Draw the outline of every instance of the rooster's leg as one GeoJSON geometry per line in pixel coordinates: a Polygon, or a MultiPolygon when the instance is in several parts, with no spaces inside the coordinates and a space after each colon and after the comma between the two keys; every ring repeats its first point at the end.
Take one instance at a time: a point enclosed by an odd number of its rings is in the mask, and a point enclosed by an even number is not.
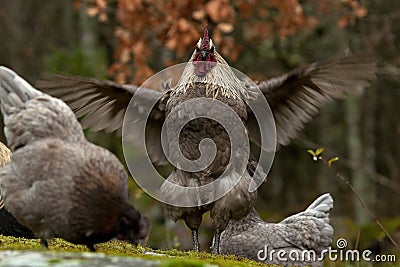
{"type": "Polygon", "coordinates": [[[214,241],[213,244],[213,253],[214,255],[218,255],[219,253],[220,237],[220,233],[215,233],[213,240],[214,241]]]}
{"type": "Polygon", "coordinates": [[[46,239],[42,238],[41,237],[40,242],[41,246],[44,248],[48,249],[48,243],[46,239]]]}
{"type": "Polygon", "coordinates": [[[88,244],[86,245],[88,249],[92,252],[96,252],[96,250],[93,244],[88,244]]]}
{"type": "Polygon", "coordinates": [[[198,235],[198,230],[196,229],[197,230],[192,230],[192,234],[194,247],[194,251],[197,251],[198,253],[200,246],[199,247],[198,235]]]}

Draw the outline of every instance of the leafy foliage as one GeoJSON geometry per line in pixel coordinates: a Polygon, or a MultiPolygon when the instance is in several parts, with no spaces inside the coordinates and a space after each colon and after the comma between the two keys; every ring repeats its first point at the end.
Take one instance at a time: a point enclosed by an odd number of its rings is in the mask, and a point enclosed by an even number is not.
{"type": "MultiPolygon", "coordinates": [[[[257,0],[248,1],[240,0],[211,0],[207,1],[193,0],[174,0],[170,1],[156,0],[120,0],[117,4],[117,18],[120,25],[115,30],[114,34],[118,41],[114,56],[115,60],[109,70],[116,80],[121,83],[132,82],[140,83],[153,74],[155,70],[151,65],[151,60],[161,61],[164,66],[187,60],[188,56],[202,32],[205,24],[210,24],[213,31],[213,39],[223,56],[232,61],[237,60],[241,52],[250,41],[253,45],[261,44],[276,34],[281,38],[285,38],[294,34],[299,31],[315,27],[319,21],[319,17],[335,10],[341,14],[337,26],[343,27],[354,23],[356,19],[367,15],[367,10],[356,0],[326,0],[320,1],[312,0],[304,1],[301,5],[299,0],[271,0],[267,1],[257,0]],[[165,46],[171,52],[160,55],[153,55],[154,48],[165,46]]],[[[107,22],[110,9],[115,5],[114,1],[98,0],[90,0],[91,5],[87,9],[88,16],[97,16],[101,22],[107,22]]],[[[76,6],[80,6],[77,0],[76,6]]]]}
{"type": "Polygon", "coordinates": [[[321,157],[321,155],[324,150],[323,148],[317,148],[315,151],[310,149],[306,151],[311,155],[312,155],[314,161],[318,161],[321,157]]]}

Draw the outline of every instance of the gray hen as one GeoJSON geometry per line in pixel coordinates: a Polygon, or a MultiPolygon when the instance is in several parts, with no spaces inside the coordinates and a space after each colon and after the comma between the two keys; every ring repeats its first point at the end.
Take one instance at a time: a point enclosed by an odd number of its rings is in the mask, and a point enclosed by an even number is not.
{"type": "MultiPolygon", "coordinates": [[[[30,238],[35,238],[34,234],[30,230],[18,223],[12,215],[12,214],[8,212],[4,206],[4,202],[0,192],[0,235],[19,237],[30,238]]],[[[1,168],[10,162],[11,158],[11,152],[4,144],[0,142],[0,168],[1,168]]]]}
{"type": "MultiPolygon", "coordinates": [[[[121,131],[123,119],[132,96],[137,96],[135,105],[129,109],[137,114],[143,114],[151,102],[155,103],[146,122],[145,140],[149,157],[155,165],[164,165],[169,163],[161,146],[161,130],[168,115],[175,121],[180,117],[191,118],[197,113],[191,106],[185,108],[183,104],[190,100],[198,100],[202,97],[219,100],[230,107],[240,119],[240,123],[246,127],[248,137],[251,142],[263,148],[260,132],[259,122],[249,105],[253,96],[254,83],[244,82],[229,68],[226,62],[216,49],[205,27],[204,35],[199,41],[181,77],[175,86],[163,86],[169,89],[166,93],[144,88],[139,93],[139,86],[126,84],[122,85],[111,81],[74,77],[58,76],[51,80],[41,82],[39,87],[53,95],[64,99],[82,120],[83,126],[96,130],[121,131]],[[173,110],[178,110],[173,117],[173,110]]],[[[221,125],[215,120],[197,117],[184,126],[181,132],[174,132],[167,137],[169,151],[180,152],[189,161],[197,160],[200,156],[199,143],[207,137],[214,142],[217,151],[214,161],[201,171],[187,171],[177,166],[160,189],[160,193],[168,203],[193,202],[197,204],[190,207],[177,204],[167,206],[167,215],[175,220],[182,219],[192,231],[195,251],[199,249],[197,234],[203,213],[210,211],[216,240],[213,252],[218,253],[218,244],[219,236],[231,219],[238,220],[247,214],[253,207],[258,191],[249,191],[249,185],[253,183],[249,171],[252,167],[247,165],[247,170],[232,191],[212,203],[212,193],[191,195],[182,190],[173,190],[171,183],[183,187],[199,188],[218,180],[230,160],[231,153],[245,159],[242,146],[245,142],[231,142],[240,147],[231,151],[230,137],[221,125]],[[179,145],[173,143],[168,139],[179,135],[179,145]]],[[[350,56],[344,56],[324,61],[316,62],[262,82],[258,84],[258,98],[267,100],[275,120],[277,145],[287,145],[324,105],[334,99],[342,99],[348,94],[357,92],[362,87],[370,86],[368,81],[375,78],[375,64],[368,58],[358,58],[350,56]]],[[[214,190],[220,190],[234,183],[235,171],[228,171],[222,186],[215,186],[214,190]]],[[[216,112],[214,108],[201,108],[207,115],[220,114],[222,118],[229,120],[227,112],[216,112]]]]}
{"type": "Polygon", "coordinates": [[[114,155],[105,149],[90,143],[85,139],[82,129],[74,114],[63,101],[49,96],[35,89],[24,80],[12,71],[4,67],[0,67],[0,87],[1,109],[4,117],[5,135],[9,146],[13,152],[11,162],[0,171],[0,188],[7,208],[21,224],[32,230],[42,241],[42,245],[47,246],[47,239],[59,237],[73,243],[84,244],[94,252],[94,244],[107,241],[115,237],[135,243],[147,236],[149,227],[146,219],[129,204],[128,199],[127,181],[128,177],[124,167],[114,155]]]}
{"type": "MultiPolygon", "coordinates": [[[[262,220],[254,208],[246,217],[239,221],[231,221],[221,236],[220,250],[222,254],[231,254],[246,257],[257,261],[261,261],[268,264],[291,265],[303,265],[322,266],[322,261],[321,253],[331,245],[334,230],[330,224],[329,212],[333,207],[333,200],[330,194],[326,193],[318,198],[304,211],[291,216],[278,223],[267,223],[262,220]]],[[[322,254],[325,257],[326,253],[322,254]]]]}

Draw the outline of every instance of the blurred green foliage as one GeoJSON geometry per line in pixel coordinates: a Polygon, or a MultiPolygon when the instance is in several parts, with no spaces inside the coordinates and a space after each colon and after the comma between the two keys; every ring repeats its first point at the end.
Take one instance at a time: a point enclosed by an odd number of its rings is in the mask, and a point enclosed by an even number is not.
{"type": "Polygon", "coordinates": [[[106,56],[106,52],[104,48],[98,47],[93,51],[89,55],[83,51],[81,47],[77,44],[72,44],[68,49],[56,47],[56,46],[51,47],[49,53],[45,58],[45,65],[47,70],[52,73],[60,73],[60,72],[82,76],[87,77],[107,78],[107,72],[108,64],[106,56]]]}

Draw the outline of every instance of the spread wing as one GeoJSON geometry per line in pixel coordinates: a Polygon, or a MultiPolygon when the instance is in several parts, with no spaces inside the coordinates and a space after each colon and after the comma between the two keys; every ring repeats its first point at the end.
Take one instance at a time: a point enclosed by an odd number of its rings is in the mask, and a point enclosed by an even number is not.
{"type": "MultiPolygon", "coordinates": [[[[121,84],[111,81],[92,78],[85,78],[74,76],[56,75],[47,78],[38,82],[36,86],[41,90],[47,93],[63,100],[69,105],[76,115],[81,121],[83,127],[96,131],[105,130],[109,132],[117,131],[120,136],[122,132],[122,126],[125,114],[131,99],[140,87],[135,85],[121,84]]],[[[148,109],[149,105],[157,103],[152,109],[146,125],[146,144],[149,155],[153,163],[157,165],[164,165],[168,163],[162,151],[161,144],[155,136],[159,136],[164,118],[164,101],[169,95],[158,91],[141,87],[141,92],[135,100],[135,105],[130,107],[136,112],[141,113],[148,109]]]]}
{"type": "MultiPolygon", "coordinates": [[[[281,145],[287,145],[297,134],[319,111],[324,105],[335,99],[342,99],[348,94],[356,93],[361,88],[369,86],[369,81],[375,78],[376,65],[371,58],[359,58],[352,56],[341,56],[341,57],[314,63],[307,66],[298,68],[283,75],[259,83],[258,86],[261,91],[267,100],[274,116],[277,134],[277,143],[281,145]]],[[[254,114],[250,114],[247,122],[247,126],[251,140],[260,146],[260,135],[254,114]]]]}

